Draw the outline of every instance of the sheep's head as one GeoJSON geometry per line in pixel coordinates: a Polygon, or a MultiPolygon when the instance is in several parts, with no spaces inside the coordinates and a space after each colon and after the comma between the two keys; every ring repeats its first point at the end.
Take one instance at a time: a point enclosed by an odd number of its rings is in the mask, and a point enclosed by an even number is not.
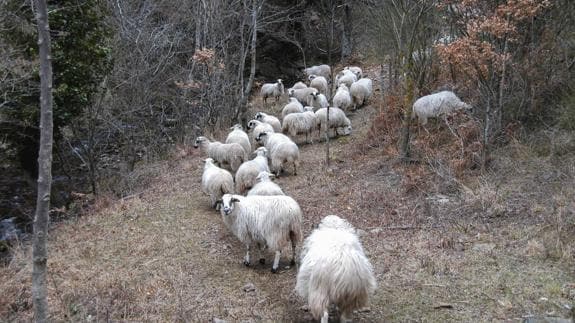
{"type": "Polygon", "coordinates": [[[291,87],[288,91],[288,95],[289,97],[293,97],[295,93],[295,89],[291,89],[291,87]]]}
{"type": "Polygon", "coordinates": [[[240,202],[240,200],[234,195],[230,194],[226,194],[222,196],[221,205],[221,213],[224,215],[230,215],[232,212],[234,208],[234,204],[240,202]]]}
{"type": "Polygon", "coordinates": [[[258,112],[257,114],[256,112],[255,119],[261,121],[261,118],[262,120],[264,116],[263,115],[261,112],[258,112]]]}
{"type": "Polygon", "coordinates": [[[317,76],[313,74],[308,76],[308,80],[311,81],[317,77],[317,76]]]}
{"type": "Polygon", "coordinates": [[[258,182],[262,182],[271,181],[272,178],[275,178],[275,175],[271,173],[265,171],[261,171],[257,176],[256,179],[258,182]]]}
{"type": "Polygon", "coordinates": [[[256,122],[255,122],[256,120],[250,120],[247,124],[247,129],[250,130],[254,128],[255,128],[256,124],[256,122]]]}
{"type": "Polygon", "coordinates": [[[201,137],[197,137],[194,144],[194,148],[198,148],[201,145],[206,142],[208,142],[207,138],[203,136],[199,136],[201,137]]]}
{"type": "Polygon", "coordinates": [[[254,154],[257,156],[261,156],[268,157],[268,150],[264,147],[260,147],[254,151],[254,154]]]}
{"type": "Polygon", "coordinates": [[[262,142],[266,140],[264,139],[267,138],[268,134],[268,132],[262,132],[256,137],[256,141],[258,142],[262,142]]]}
{"type": "Polygon", "coordinates": [[[314,112],[314,108],[310,106],[305,106],[304,108],[304,112],[308,112],[308,111],[310,112],[314,112]]]}
{"type": "Polygon", "coordinates": [[[338,229],[348,231],[354,233],[355,233],[355,229],[350,223],[336,215],[329,215],[323,218],[318,226],[319,229],[329,228],[334,229],[338,229]]]}
{"type": "Polygon", "coordinates": [[[238,124],[233,125],[230,129],[231,130],[243,130],[243,126],[242,125],[238,123],[238,124]]]}
{"type": "Polygon", "coordinates": [[[210,158],[207,158],[204,160],[205,164],[212,164],[214,163],[214,159],[210,158]]]}

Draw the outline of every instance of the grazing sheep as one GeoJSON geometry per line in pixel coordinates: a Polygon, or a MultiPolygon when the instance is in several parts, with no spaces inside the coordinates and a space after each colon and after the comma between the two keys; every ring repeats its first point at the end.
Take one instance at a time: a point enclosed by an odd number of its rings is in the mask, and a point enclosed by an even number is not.
{"type": "Polygon", "coordinates": [[[317,89],[312,87],[307,87],[309,88],[301,89],[293,90],[293,89],[289,91],[288,92],[289,97],[291,97],[295,98],[303,105],[307,104],[307,101],[310,95],[314,94],[312,93],[317,93],[318,91],[317,89]]]}
{"type": "Polygon", "coordinates": [[[315,320],[321,318],[322,323],[328,323],[328,309],[331,304],[335,304],[341,313],[341,322],[348,320],[353,311],[368,305],[369,297],[377,288],[372,266],[366,256],[360,241],[352,225],[335,215],[329,215],[324,218],[319,225],[305,241],[300,257],[300,265],[297,277],[296,290],[299,295],[307,301],[311,313],[315,320]]]}
{"type": "MultiPolygon", "coordinates": [[[[274,262],[272,268],[272,272],[277,272],[281,255],[281,251],[291,243],[292,251],[291,266],[295,265],[295,251],[297,243],[301,240],[302,211],[297,202],[289,196],[249,196],[245,197],[238,195],[227,194],[222,197],[222,206],[220,210],[225,224],[244,245],[248,248],[244,260],[245,266],[250,266],[250,250],[254,245],[267,247],[275,252],[274,262]]],[[[265,263],[265,258],[260,257],[260,263],[265,263]]]]}
{"type": "Polygon", "coordinates": [[[310,80],[310,87],[316,88],[319,92],[323,94],[327,97],[329,95],[328,92],[329,88],[328,83],[326,78],[322,76],[311,75],[307,78],[310,80]]]}
{"type": "Polygon", "coordinates": [[[263,196],[285,195],[281,188],[276,183],[272,182],[270,178],[273,177],[273,174],[266,172],[260,172],[256,178],[257,182],[250,190],[247,195],[248,196],[258,195],[263,196]]]}
{"type": "Polygon", "coordinates": [[[444,91],[428,95],[421,97],[414,102],[412,118],[418,117],[420,124],[423,125],[427,124],[427,119],[434,117],[444,116],[458,110],[462,109],[471,110],[471,106],[463,102],[451,91],[444,91]]]}
{"type": "Polygon", "coordinates": [[[245,150],[241,145],[236,143],[224,144],[217,141],[211,142],[205,137],[201,136],[196,138],[194,149],[199,147],[207,153],[209,157],[214,159],[214,161],[218,163],[223,166],[223,165],[227,164],[234,173],[244,160],[245,156],[245,150]]]}
{"type": "Polygon", "coordinates": [[[331,69],[329,65],[323,64],[322,65],[312,66],[308,68],[304,69],[304,73],[308,76],[312,75],[316,75],[325,77],[326,79],[330,79],[331,77],[331,69]]]}
{"type": "Polygon", "coordinates": [[[343,83],[338,86],[338,88],[332,100],[333,106],[339,108],[343,110],[346,110],[351,106],[352,102],[351,93],[350,95],[349,88],[343,83]]]}
{"type": "Polygon", "coordinates": [[[255,140],[260,133],[265,131],[266,132],[275,132],[273,128],[270,124],[259,121],[254,119],[255,120],[250,120],[247,125],[248,130],[251,131],[252,140],[253,140],[256,145],[258,144],[255,140]]]}
{"type": "MultiPolygon", "coordinates": [[[[350,135],[352,131],[352,127],[350,121],[342,110],[334,107],[329,107],[329,129],[335,129],[336,135],[340,135],[339,129],[343,128],[343,135],[350,135]]],[[[316,116],[316,122],[319,132],[320,138],[323,132],[325,134],[327,123],[327,108],[322,108],[315,112],[316,116]]]]}
{"type": "Polygon", "coordinates": [[[230,128],[232,131],[228,135],[225,142],[227,144],[232,143],[236,143],[240,144],[243,148],[245,152],[244,160],[247,160],[250,153],[252,153],[250,140],[246,132],[244,132],[242,127],[239,123],[230,128]]]}
{"type": "Polygon", "coordinates": [[[266,83],[262,85],[261,90],[261,95],[265,104],[267,100],[268,97],[274,97],[276,102],[278,101],[280,96],[285,93],[284,92],[284,86],[281,79],[278,79],[276,83],[266,83]]]}
{"type": "Polygon", "coordinates": [[[312,93],[308,98],[307,105],[312,107],[316,109],[325,108],[329,106],[328,98],[327,100],[326,96],[320,93],[312,93]]]}
{"type": "Polygon", "coordinates": [[[348,70],[344,70],[339,73],[338,74],[336,78],[336,83],[338,87],[342,84],[344,84],[349,88],[353,82],[357,81],[357,75],[352,72],[353,71],[348,70]]]}
{"type": "Polygon", "coordinates": [[[292,87],[287,90],[289,91],[291,89],[295,89],[293,90],[300,89],[304,89],[308,87],[304,82],[299,81],[295,83],[292,87]]]}
{"type": "Polygon", "coordinates": [[[268,152],[265,147],[261,147],[255,150],[256,157],[241,164],[237,171],[235,175],[236,193],[239,194],[243,194],[251,188],[257,183],[256,179],[260,172],[264,171],[269,173],[268,160],[268,152]]]}
{"type": "Polygon", "coordinates": [[[316,117],[312,107],[306,107],[306,112],[294,113],[288,115],[283,119],[282,128],[282,133],[288,133],[294,140],[298,134],[306,134],[306,143],[313,143],[311,138],[313,131],[316,126],[316,117]]]}
{"type": "Polygon", "coordinates": [[[372,80],[368,78],[362,78],[352,84],[349,90],[352,98],[353,107],[354,111],[358,107],[363,106],[368,99],[369,99],[372,94],[372,80]]]}
{"type": "Polygon", "coordinates": [[[357,79],[361,79],[363,77],[363,73],[361,68],[356,66],[348,66],[344,68],[344,70],[348,70],[352,72],[356,75],[357,79]]]}
{"type": "Polygon", "coordinates": [[[210,196],[211,207],[215,208],[218,200],[220,200],[224,194],[233,193],[234,182],[232,175],[226,170],[218,167],[214,164],[214,160],[208,157],[205,161],[204,170],[202,176],[202,191],[210,196]]]}
{"type": "Polygon", "coordinates": [[[262,122],[270,124],[273,128],[274,132],[281,132],[281,124],[278,118],[274,116],[267,114],[263,112],[259,112],[255,115],[255,119],[262,122]]]}
{"type": "Polygon", "coordinates": [[[288,137],[280,133],[271,133],[263,132],[255,139],[259,142],[263,142],[264,145],[270,153],[271,163],[271,169],[277,178],[288,164],[293,164],[293,175],[297,175],[297,168],[299,161],[299,150],[297,145],[288,137]]]}
{"type": "Polygon", "coordinates": [[[295,98],[291,97],[289,103],[285,105],[283,109],[282,110],[282,123],[285,118],[288,114],[295,113],[299,113],[304,111],[303,109],[303,105],[295,98]]]}

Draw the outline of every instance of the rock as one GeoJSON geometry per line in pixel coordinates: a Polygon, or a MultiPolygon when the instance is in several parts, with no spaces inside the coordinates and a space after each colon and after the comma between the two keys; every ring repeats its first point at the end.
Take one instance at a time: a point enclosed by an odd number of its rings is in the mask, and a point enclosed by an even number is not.
{"type": "Polygon", "coordinates": [[[476,243],[472,248],[473,251],[484,252],[489,252],[493,250],[496,246],[494,243],[476,243]]]}
{"type": "Polygon", "coordinates": [[[366,231],[361,229],[357,229],[356,231],[358,236],[361,237],[366,236],[367,234],[367,232],[366,231]]]}
{"type": "Polygon", "coordinates": [[[374,234],[378,234],[383,230],[380,228],[374,228],[376,229],[372,229],[370,232],[374,234]]]}
{"type": "Polygon", "coordinates": [[[525,248],[525,254],[528,256],[540,258],[545,258],[547,252],[545,246],[540,241],[534,240],[530,240],[525,248]]]}
{"type": "Polygon", "coordinates": [[[227,321],[217,318],[213,318],[213,323],[227,323],[227,321]]]}
{"type": "Polygon", "coordinates": [[[244,286],[241,288],[245,291],[243,292],[248,292],[255,291],[256,289],[253,283],[249,283],[244,286]]]}

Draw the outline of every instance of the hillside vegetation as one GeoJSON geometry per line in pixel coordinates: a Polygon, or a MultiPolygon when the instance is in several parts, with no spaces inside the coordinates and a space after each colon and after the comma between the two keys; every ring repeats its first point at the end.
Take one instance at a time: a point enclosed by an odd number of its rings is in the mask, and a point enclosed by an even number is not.
{"type": "MultiPolygon", "coordinates": [[[[324,167],[324,144],[301,145],[301,166],[297,176],[280,177],[276,182],[301,204],[304,214],[304,236],[324,215],[337,214],[347,219],[360,230],[362,242],[375,270],[378,286],[369,308],[354,314],[354,321],[512,321],[542,317],[570,317],[575,298],[575,199],[573,150],[562,150],[573,143],[572,133],[556,134],[553,150],[547,150],[548,142],[523,142],[515,138],[493,154],[492,166],[485,172],[468,170],[461,176],[444,172],[449,166],[422,162],[408,165],[399,162],[388,152],[395,146],[373,135],[389,127],[399,127],[398,123],[377,124],[393,113],[382,101],[377,91],[369,105],[351,115],[354,134],[332,141],[332,167],[324,167]]],[[[294,292],[296,268],[284,269],[273,275],[267,266],[257,264],[249,269],[242,264],[244,248],[226,228],[217,212],[209,208],[209,201],[199,188],[204,156],[198,151],[186,146],[185,153],[145,168],[150,183],[140,193],[121,200],[98,198],[84,216],[63,221],[53,226],[50,237],[49,294],[53,320],[92,321],[110,320],[133,321],[210,321],[215,318],[231,321],[303,321],[311,318],[294,292]]],[[[29,248],[23,244],[8,266],[0,268],[2,299],[0,303],[0,316],[3,321],[26,321],[31,320],[29,248]]],[[[423,153],[426,145],[438,156],[449,154],[448,146],[457,141],[445,124],[432,122],[429,135],[424,130],[415,136],[415,152],[423,153]]],[[[287,259],[282,259],[281,268],[288,265],[287,259]]]]}

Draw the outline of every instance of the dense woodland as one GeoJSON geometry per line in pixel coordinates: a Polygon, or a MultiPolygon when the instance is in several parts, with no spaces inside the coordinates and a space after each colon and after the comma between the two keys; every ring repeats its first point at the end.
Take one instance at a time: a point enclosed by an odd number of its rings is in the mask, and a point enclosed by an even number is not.
{"type": "MultiPolygon", "coordinates": [[[[442,89],[453,89],[476,108],[474,114],[482,128],[482,163],[487,163],[489,146],[497,145],[503,131],[512,124],[520,124],[524,130],[543,127],[573,128],[572,87],[574,56],[574,4],[570,1],[374,1],[192,1],[183,5],[167,0],[133,4],[110,1],[67,1],[49,2],[54,55],[55,185],[53,204],[59,207],[70,204],[71,192],[92,193],[110,192],[119,197],[134,193],[136,180],[132,174],[136,165],[164,158],[178,144],[185,144],[204,128],[216,128],[247,120],[248,98],[258,91],[258,84],[280,78],[288,85],[301,78],[302,68],[318,63],[351,63],[379,65],[387,81],[382,92],[401,96],[398,104],[405,122],[399,139],[403,158],[409,156],[409,135],[410,105],[417,97],[442,89]]],[[[1,112],[3,185],[0,203],[3,217],[24,216],[37,172],[39,83],[33,9],[29,2],[3,0],[1,4],[1,112]]]]}
{"type": "MultiPolygon", "coordinates": [[[[543,254],[542,268],[550,258],[559,269],[547,272],[552,283],[570,276],[561,266],[574,263],[572,189],[558,190],[573,177],[575,122],[575,1],[567,0],[224,0],[204,1],[146,0],[142,1],[66,0],[47,1],[53,71],[53,173],[50,216],[54,220],[78,219],[112,205],[109,221],[97,224],[108,229],[103,237],[126,224],[122,220],[114,227],[116,211],[134,221],[149,210],[142,203],[149,189],[161,197],[161,189],[176,191],[183,186],[197,188],[198,168],[185,164],[200,157],[190,149],[197,136],[219,137],[237,122],[245,126],[255,112],[270,109],[259,97],[262,84],[282,79],[286,87],[306,79],[303,69],[323,63],[332,66],[331,80],[345,66],[361,66],[377,88],[367,106],[350,117],[359,130],[348,139],[335,139],[323,158],[323,143],[306,146],[299,178],[281,182],[306,210],[305,225],[317,224],[322,215],[315,203],[342,214],[361,229],[381,290],[375,297],[373,309],[357,316],[367,322],[384,316],[391,320],[485,320],[534,317],[528,304],[542,289],[556,295],[556,303],[575,299],[575,288],[572,279],[564,285],[510,293],[521,298],[521,306],[488,296],[507,311],[466,312],[458,316],[407,316],[401,299],[408,294],[392,295],[390,274],[406,285],[414,282],[397,274],[404,265],[389,248],[408,254],[430,278],[457,276],[455,257],[441,264],[429,253],[411,255],[393,242],[415,243],[410,236],[379,237],[382,230],[418,230],[415,239],[438,240],[438,248],[461,254],[469,249],[502,259],[501,268],[529,272],[515,262],[524,245],[529,256],[543,254]],[[458,113],[424,127],[416,122],[412,107],[417,98],[444,90],[452,91],[473,108],[468,114],[458,113]],[[511,256],[478,238],[483,234],[500,240],[526,233],[509,245],[511,256]],[[543,165],[535,178],[544,182],[537,190],[529,176],[536,161],[543,165]],[[349,189],[336,188],[337,171],[349,182],[349,189]],[[336,199],[317,202],[312,190],[336,199]],[[387,170],[380,178],[362,169],[387,170]],[[174,173],[183,169],[194,175],[184,178],[174,173]],[[375,187],[363,196],[364,182],[375,187]],[[517,185],[521,173],[530,179],[517,185]],[[322,168],[320,176],[309,165],[322,168]],[[512,177],[513,163],[520,165],[512,177]]],[[[19,291],[19,283],[24,285],[21,242],[28,240],[36,201],[40,139],[40,66],[36,1],[0,0],[0,251],[3,269],[0,276],[14,276],[4,286],[11,293],[8,301],[0,301],[0,317],[15,321],[30,318],[29,290],[19,291]]],[[[209,307],[223,296],[206,295],[207,306],[200,304],[203,293],[179,295],[178,310],[140,300],[141,291],[105,281],[112,293],[100,286],[88,291],[61,277],[67,264],[56,251],[50,298],[59,300],[52,318],[74,320],[107,319],[192,321],[221,316],[231,320],[247,317],[274,320],[307,320],[310,316],[290,316],[301,304],[286,295],[272,297],[271,304],[284,304],[280,312],[270,304],[260,315],[222,311],[209,307]],[[91,304],[90,299],[109,299],[109,305],[91,304]],[[191,310],[185,312],[182,297],[190,297],[191,310]]],[[[195,235],[219,232],[201,217],[208,213],[200,207],[193,224],[177,216],[177,224],[193,233],[175,235],[179,240],[200,241],[195,235]]],[[[226,236],[208,238],[209,252],[233,256],[226,236]],[[213,241],[226,241],[216,248],[213,241]]],[[[243,286],[240,298],[228,292],[232,308],[242,312],[254,304],[234,304],[248,291],[243,286]]],[[[182,291],[194,289],[184,278],[164,278],[182,291]]],[[[293,272],[278,280],[280,290],[292,289],[293,272]]],[[[555,304],[558,317],[575,313],[572,306],[555,304]]],[[[187,196],[186,209],[197,209],[198,191],[187,196]]],[[[474,277],[476,263],[461,266],[461,276],[474,277]]],[[[257,272],[249,276],[263,290],[269,286],[257,272]]],[[[80,251],[96,259],[99,248],[89,247],[80,251]]],[[[487,287],[485,295],[506,289],[499,285],[487,287]]],[[[119,270],[114,280],[134,283],[119,270]]],[[[270,108],[276,114],[285,102],[284,97],[270,108]]],[[[236,284],[241,282],[245,274],[232,269],[236,284]]],[[[206,283],[219,286],[216,270],[206,283]]],[[[148,196],[159,209],[172,209],[148,196]]],[[[185,245],[175,245],[173,251],[186,253],[185,245]]],[[[161,279],[149,279],[155,292],[161,279]]],[[[167,240],[143,244],[151,249],[167,240]]],[[[446,285],[416,282],[421,286],[442,287],[446,285]]],[[[437,305],[434,309],[460,307],[450,304],[437,305]]],[[[73,274],[89,275],[90,266],[73,274]]],[[[171,257],[184,268],[187,260],[171,257]]],[[[165,227],[164,237],[178,229],[165,227]]],[[[450,291],[455,296],[468,285],[450,291]]],[[[488,279],[482,276],[475,285],[484,284],[488,279]]],[[[63,242],[70,238],[62,227],[63,242]]],[[[173,304],[170,294],[161,300],[173,304]]],[[[62,248],[55,237],[55,251],[62,248]]]]}

